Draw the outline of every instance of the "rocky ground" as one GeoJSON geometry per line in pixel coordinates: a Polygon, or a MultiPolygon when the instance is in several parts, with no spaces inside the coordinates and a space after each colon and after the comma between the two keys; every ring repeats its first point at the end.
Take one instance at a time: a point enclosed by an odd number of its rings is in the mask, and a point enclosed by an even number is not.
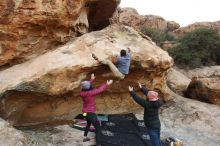
{"type": "MultiPolygon", "coordinates": [[[[165,139],[170,136],[176,137],[180,139],[184,142],[185,146],[215,146],[219,145],[220,141],[220,107],[218,106],[200,102],[195,100],[187,99],[181,97],[175,94],[172,95],[175,96],[175,99],[163,105],[160,112],[160,117],[162,126],[161,131],[161,138],[165,139]]],[[[90,133],[89,137],[93,138],[90,142],[82,143],[83,135],[83,131],[78,130],[74,129],[67,125],[61,125],[63,126],[49,127],[38,128],[30,129],[21,129],[21,131],[15,131],[23,134],[21,136],[25,137],[25,140],[23,141],[24,145],[33,146],[33,145],[40,146],[61,146],[59,145],[68,146],[87,146],[94,143],[94,134],[90,133]]],[[[138,119],[143,119],[143,110],[141,109],[134,112],[138,119]]]]}
{"type": "Polygon", "coordinates": [[[35,129],[23,130],[24,134],[27,138],[28,139],[25,144],[27,146],[89,146],[93,144],[95,144],[95,137],[94,133],[89,133],[88,138],[89,136],[91,140],[87,142],[83,142],[83,131],[72,128],[68,125],[61,125],[63,126],[51,127],[43,127],[35,129]]]}
{"type": "Polygon", "coordinates": [[[179,95],[174,95],[175,99],[163,107],[162,107],[161,111],[162,131],[162,137],[173,136],[183,140],[186,146],[214,146],[219,145],[220,141],[220,107],[211,104],[203,103],[200,102],[195,100],[187,99],[177,96],[179,95]]]}
{"type": "Polygon", "coordinates": [[[27,140],[27,139],[22,131],[17,130],[13,128],[14,127],[9,124],[9,123],[5,121],[0,118],[0,146],[23,146],[27,140]]]}

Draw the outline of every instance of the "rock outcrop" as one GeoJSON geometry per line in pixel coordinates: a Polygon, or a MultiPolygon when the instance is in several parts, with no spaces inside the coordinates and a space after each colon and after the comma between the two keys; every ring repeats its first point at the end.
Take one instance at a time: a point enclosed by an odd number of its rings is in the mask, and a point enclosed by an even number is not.
{"type": "Polygon", "coordinates": [[[113,52],[130,47],[132,51],[132,56],[131,69],[129,74],[124,80],[116,82],[105,94],[100,95],[97,99],[97,109],[103,113],[122,112],[128,112],[137,108],[129,96],[127,86],[132,85],[137,88],[137,81],[147,85],[151,89],[159,90],[158,91],[165,101],[169,99],[166,93],[166,81],[165,81],[167,70],[172,66],[173,61],[166,51],[164,51],[157,46],[151,41],[146,39],[147,37],[142,36],[132,28],[124,26],[112,25],[103,30],[89,33],[84,35],[65,45],[54,50],[22,64],[14,66],[6,70],[0,72],[0,93],[1,97],[0,116],[11,121],[18,125],[34,124],[56,120],[61,120],[71,116],[71,118],[76,114],[81,112],[81,98],[79,97],[80,85],[81,81],[89,78],[91,73],[95,73],[97,76],[97,83],[95,86],[104,82],[109,78],[105,78],[105,74],[110,72],[109,68],[96,62],[91,56],[92,52],[102,59],[110,59],[113,52]]]}
{"type": "Polygon", "coordinates": [[[182,37],[183,36],[188,32],[190,32],[196,29],[201,28],[206,28],[215,29],[219,31],[220,34],[220,21],[215,21],[217,22],[197,22],[192,24],[185,27],[182,27],[178,29],[174,30],[174,34],[178,37],[182,37]]]}
{"type": "Polygon", "coordinates": [[[191,71],[191,74],[193,74],[192,80],[187,88],[186,95],[189,98],[196,99],[201,101],[215,104],[220,105],[220,68],[219,66],[216,66],[212,67],[208,67],[201,69],[197,69],[193,71],[191,71]]]}
{"type": "Polygon", "coordinates": [[[5,65],[4,69],[5,68],[14,64],[17,64],[30,59],[36,57],[65,43],[71,39],[82,34],[95,30],[101,29],[109,25],[109,18],[112,16],[120,1],[121,0],[110,0],[106,1],[100,0],[64,0],[60,1],[56,0],[18,0],[20,1],[12,0],[1,0],[0,3],[0,66],[5,65]]]}
{"type": "Polygon", "coordinates": [[[5,146],[24,146],[26,141],[27,141],[27,140],[23,132],[19,131],[15,129],[14,128],[14,127],[7,122],[0,118],[0,137],[1,143],[0,145],[5,146]]]}
{"type": "Polygon", "coordinates": [[[118,9],[118,11],[114,16],[118,18],[118,22],[121,24],[127,25],[132,27],[136,29],[140,29],[142,27],[154,28],[159,30],[166,31],[170,31],[170,32],[174,30],[179,28],[180,26],[179,24],[173,21],[167,21],[163,18],[159,16],[151,15],[139,15],[137,11],[135,9],[131,8],[120,8],[122,9],[118,9]]]}
{"type": "Polygon", "coordinates": [[[167,84],[170,89],[175,93],[179,95],[185,96],[184,95],[184,94],[186,91],[188,86],[191,81],[192,80],[185,75],[180,72],[176,69],[175,68],[171,68],[169,71],[168,75],[167,76],[167,84]]]}
{"type": "Polygon", "coordinates": [[[55,146],[89,146],[94,145],[96,144],[95,139],[95,133],[93,132],[89,132],[88,134],[88,138],[89,136],[90,140],[91,141],[83,142],[84,136],[84,131],[73,128],[68,125],[59,125],[61,126],[56,126],[54,127],[50,126],[38,127],[33,129],[29,128],[28,130],[23,130],[23,132],[29,138],[25,141],[25,145],[23,146],[31,146],[35,145],[44,146],[50,145],[55,146]]]}
{"type": "Polygon", "coordinates": [[[220,134],[220,107],[215,105],[212,105],[194,100],[189,99],[180,97],[176,94],[173,94],[174,98],[173,97],[174,100],[167,103],[162,107],[161,108],[160,114],[161,126],[161,137],[164,138],[171,136],[181,139],[186,146],[211,146],[218,145],[220,142],[220,138],[219,140],[220,134]]]}

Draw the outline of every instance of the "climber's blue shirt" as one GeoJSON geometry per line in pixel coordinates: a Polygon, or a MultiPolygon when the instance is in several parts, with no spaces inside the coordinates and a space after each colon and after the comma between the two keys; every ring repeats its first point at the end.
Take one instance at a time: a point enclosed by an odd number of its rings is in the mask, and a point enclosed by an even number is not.
{"type": "Polygon", "coordinates": [[[120,72],[126,75],[130,72],[129,71],[131,60],[131,54],[129,53],[125,56],[120,56],[117,61],[116,64],[117,67],[120,72]]]}

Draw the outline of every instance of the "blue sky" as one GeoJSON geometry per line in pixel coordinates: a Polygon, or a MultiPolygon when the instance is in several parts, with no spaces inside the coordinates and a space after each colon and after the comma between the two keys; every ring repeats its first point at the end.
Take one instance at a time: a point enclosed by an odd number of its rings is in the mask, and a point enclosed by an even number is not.
{"type": "Polygon", "coordinates": [[[195,22],[208,21],[220,21],[220,0],[121,0],[120,8],[121,7],[130,7],[134,8],[142,15],[149,15],[149,14],[161,16],[167,20],[174,21],[178,22],[181,26],[185,26],[189,24],[191,24],[195,22]]]}

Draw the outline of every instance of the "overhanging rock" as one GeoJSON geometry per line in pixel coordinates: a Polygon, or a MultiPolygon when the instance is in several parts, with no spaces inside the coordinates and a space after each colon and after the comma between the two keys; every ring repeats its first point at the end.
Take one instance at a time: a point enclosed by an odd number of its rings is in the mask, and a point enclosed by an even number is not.
{"type": "Polygon", "coordinates": [[[168,100],[166,93],[166,89],[165,80],[167,71],[173,64],[172,58],[164,51],[157,46],[152,41],[148,40],[131,28],[124,26],[112,25],[103,30],[89,33],[82,36],[65,45],[54,50],[22,64],[14,66],[6,70],[0,72],[1,116],[12,121],[16,124],[33,124],[60,119],[65,119],[71,115],[78,114],[81,110],[81,100],[79,96],[80,86],[81,81],[89,78],[91,73],[95,73],[97,78],[94,87],[110,78],[104,77],[104,74],[111,72],[108,67],[100,64],[93,59],[91,55],[94,52],[100,59],[110,59],[114,51],[119,51],[128,47],[130,47],[132,51],[132,59],[130,73],[124,80],[116,82],[104,93],[97,97],[97,110],[108,113],[113,113],[128,112],[137,108],[129,96],[127,86],[131,85],[138,89],[137,85],[137,81],[147,85],[151,89],[156,89],[164,100],[168,100]]]}
{"type": "Polygon", "coordinates": [[[4,68],[7,68],[15,64],[18,64],[36,57],[57,47],[67,42],[71,39],[94,30],[99,30],[109,25],[109,18],[111,18],[115,10],[120,2],[120,0],[51,0],[1,0],[0,3],[0,67],[4,65],[4,68]]]}

